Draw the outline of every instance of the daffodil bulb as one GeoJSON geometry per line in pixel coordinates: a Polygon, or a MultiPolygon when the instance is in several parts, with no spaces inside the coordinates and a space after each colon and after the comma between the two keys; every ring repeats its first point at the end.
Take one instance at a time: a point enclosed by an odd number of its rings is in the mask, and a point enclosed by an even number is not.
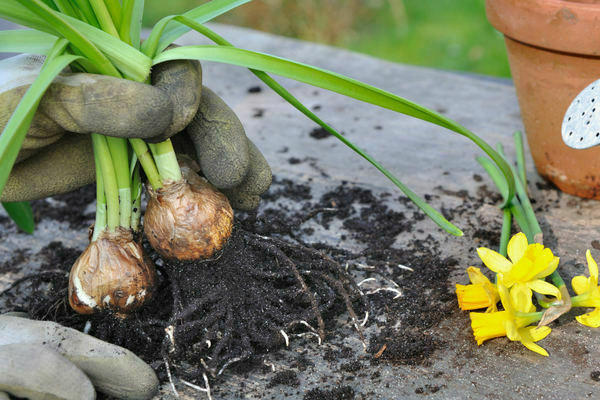
{"type": "Polygon", "coordinates": [[[144,218],[144,232],[153,248],[162,256],[166,258],[187,261],[210,258],[224,246],[231,234],[233,226],[233,211],[226,197],[203,178],[199,176],[191,169],[187,167],[181,167],[184,180],[176,182],[168,182],[158,190],[148,189],[149,199],[144,218]]]}
{"type": "Polygon", "coordinates": [[[141,245],[133,239],[132,231],[121,228],[117,228],[115,232],[104,231],[97,240],[92,241],[76,261],[71,270],[69,280],[69,303],[76,312],[83,314],[89,314],[102,310],[109,310],[120,316],[124,316],[139,308],[151,298],[154,290],[156,278],[155,268],[152,262],[143,252],[141,245]]]}

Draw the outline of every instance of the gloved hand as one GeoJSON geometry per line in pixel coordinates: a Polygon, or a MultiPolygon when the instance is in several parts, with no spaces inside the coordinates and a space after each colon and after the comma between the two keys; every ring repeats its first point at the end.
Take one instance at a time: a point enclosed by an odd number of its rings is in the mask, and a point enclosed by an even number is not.
{"type": "Polygon", "coordinates": [[[29,320],[24,316],[0,315],[0,393],[0,400],[3,392],[19,397],[34,399],[56,398],[78,400],[95,399],[95,389],[110,396],[120,399],[136,399],[143,400],[152,398],[158,390],[159,382],[152,368],[128,350],[102,341],[73,329],[63,327],[55,322],[29,320]]]}
{"type": "MultiPolygon", "coordinates": [[[[271,184],[271,170],[261,154],[247,139],[241,124],[231,109],[209,90],[203,90],[209,94],[202,97],[200,63],[193,61],[173,61],[157,65],[152,71],[152,86],[115,78],[90,74],[65,74],[58,77],[43,97],[16,164],[2,194],[1,201],[23,201],[37,199],[67,192],[94,181],[95,175],[92,149],[89,137],[70,133],[101,133],[106,135],[128,138],[138,137],[156,142],[179,133],[188,125],[197,112],[195,128],[189,130],[189,137],[197,151],[195,157],[204,168],[211,169],[209,180],[219,188],[226,189],[234,208],[252,209],[258,205],[259,197],[271,184]],[[220,160],[233,160],[232,164],[219,162],[219,172],[207,165],[220,160]],[[218,127],[226,128],[223,135],[218,134],[218,127]]],[[[0,130],[4,127],[22,96],[39,72],[43,57],[26,55],[14,57],[0,62],[0,130]]]]}

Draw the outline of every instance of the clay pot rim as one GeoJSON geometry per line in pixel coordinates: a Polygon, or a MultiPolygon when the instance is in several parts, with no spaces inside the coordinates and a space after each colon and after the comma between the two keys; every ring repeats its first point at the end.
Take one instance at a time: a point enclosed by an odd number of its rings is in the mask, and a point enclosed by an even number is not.
{"type": "Polygon", "coordinates": [[[600,1],[590,3],[570,0],[486,0],[486,13],[489,21],[495,28],[511,39],[535,46],[561,52],[593,56],[600,56],[600,1]]]}

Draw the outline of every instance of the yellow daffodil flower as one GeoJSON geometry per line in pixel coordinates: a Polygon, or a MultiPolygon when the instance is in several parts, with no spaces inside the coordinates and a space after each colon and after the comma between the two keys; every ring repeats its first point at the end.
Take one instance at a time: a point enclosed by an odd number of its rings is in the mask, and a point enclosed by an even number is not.
{"type": "Polygon", "coordinates": [[[559,258],[554,256],[551,250],[540,244],[528,244],[526,236],[521,232],[512,237],[508,244],[507,251],[509,259],[494,251],[484,247],[478,248],[477,252],[484,264],[493,271],[501,274],[507,288],[517,292],[519,296],[531,298],[533,291],[561,299],[561,293],[557,287],[542,279],[553,273],[559,262],[559,258]]]}
{"type": "Polygon", "coordinates": [[[474,310],[488,307],[485,313],[497,311],[497,303],[500,299],[496,288],[484,274],[476,267],[470,266],[467,271],[471,284],[465,285],[456,284],[456,291],[459,307],[463,310],[474,310]]]}
{"type": "Polygon", "coordinates": [[[572,280],[572,288],[578,296],[572,298],[572,302],[573,306],[584,307],[596,307],[593,311],[576,317],[577,321],[584,325],[595,328],[600,327],[600,289],[598,286],[598,266],[594,259],[592,258],[590,250],[587,250],[586,255],[590,277],[586,277],[582,275],[575,276],[572,280]]]}
{"type": "Polygon", "coordinates": [[[471,324],[478,346],[487,340],[498,337],[506,336],[512,341],[519,341],[528,349],[544,356],[548,356],[547,350],[534,343],[544,338],[551,332],[551,328],[545,326],[539,327],[527,326],[539,320],[542,313],[535,312],[535,308],[532,303],[531,296],[525,298],[522,291],[509,291],[499,276],[497,288],[504,310],[490,313],[470,312],[471,324]]]}

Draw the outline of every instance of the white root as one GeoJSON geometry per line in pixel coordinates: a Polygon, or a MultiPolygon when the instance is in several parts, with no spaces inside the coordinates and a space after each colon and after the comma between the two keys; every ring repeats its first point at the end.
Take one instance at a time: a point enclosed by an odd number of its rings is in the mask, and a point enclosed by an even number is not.
{"type": "Polygon", "coordinates": [[[368,320],[369,316],[369,312],[367,310],[365,313],[365,317],[363,321],[360,325],[362,327],[364,327],[366,324],[368,320]]]}
{"type": "Polygon", "coordinates": [[[207,375],[203,372],[203,376],[205,384],[205,388],[203,388],[190,382],[186,381],[182,379],[180,381],[185,385],[189,387],[198,391],[206,393],[207,395],[208,400],[212,400],[211,392],[209,384],[207,375]]]}
{"type": "Polygon", "coordinates": [[[283,337],[285,341],[286,345],[286,347],[289,347],[289,338],[285,331],[282,329],[279,331],[280,333],[283,337]]]}
{"type": "Polygon", "coordinates": [[[179,398],[179,394],[176,389],[173,381],[171,373],[169,364],[166,358],[166,356],[163,360],[165,364],[167,374],[170,384],[172,390],[176,397],[179,398]]]}

